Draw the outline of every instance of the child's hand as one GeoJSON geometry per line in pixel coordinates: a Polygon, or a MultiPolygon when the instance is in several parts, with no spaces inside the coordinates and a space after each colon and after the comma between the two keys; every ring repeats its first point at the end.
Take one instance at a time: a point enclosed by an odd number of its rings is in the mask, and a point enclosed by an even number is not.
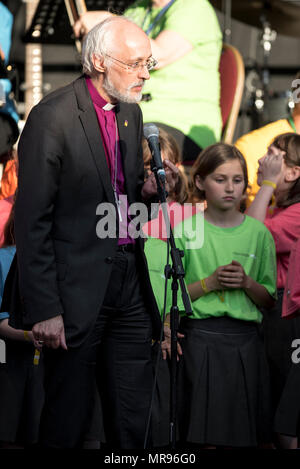
{"type": "Polygon", "coordinates": [[[259,162],[260,168],[259,168],[262,174],[262,180],[270,180],[276,183],[278,182],[281,173],[283,160],[284,152],[272,145],[268,152],[259,162]]]}
{"type": "MultiPolygon", "coordinates": [[[[169,194],[173,192],[177,183],[179,179],[179,171],[177,167],[173,163],[168,160],[163,160],[163,164],[166,175],[165,185],[165,189],[169,194]]],[[[142,198],[146,200],[153,196],[157,194],[157,187],[155,175],[152,171],[150,175],[146,180],[143,185],[141,194],[142,198]]]]}
{"type": "Polygon", "coordinates": [[[40,342],[36,340],[33,335],[32,331],[28,331],[28,335],[29,339],[32,343],[36,349],[41,350],[42,350],[43,345],[39,343],[40,342]]]}
{"type": "Polygon", "coordinates": [[[205,282],[209,290],[209,291],[222,290],[223,288],[221,284],[220,280],[222,277],[222,275],[224,268],[228,267],[226,266],[219,266],[215,271],[213,274],[206,278],[205,282]]]}
{"type": "MultiPolygon", "coordinates": [[[[166,360],[168,355],[170,359],[171,357],[171,331],[170,327],[165,324],[164,327],[164,332],[165,340],[161,343],[162,353],[162,357],[165,361],[166,360]]],[[[178,362],[180,357],[183,353],[179,341],[177,341],[177,360],[178,362]]],[[[178,332],[177,334],[177,338],[179,339],[184,338],[183,334],[178,332]]]]}
{"type": "Polygon", "coordinates": [[[242,265],[233,259],[232,263],[226,266],[222,266],[222,268],[219,273],[218,280],[222,288],[232,289],[241,288],[248,288],[249,284],[249,278],[246,274],[242,265]]]}

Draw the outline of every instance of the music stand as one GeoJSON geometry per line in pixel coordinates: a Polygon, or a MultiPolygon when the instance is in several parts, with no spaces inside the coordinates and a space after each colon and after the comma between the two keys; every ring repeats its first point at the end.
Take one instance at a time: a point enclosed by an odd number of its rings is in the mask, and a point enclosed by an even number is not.
{"type": "MultiPolygon", "coordinates": [[[[30,26],[23,36],[23,42],[28,43],[55,44],[74,44],[75,40],[72,28],[68,16],[64,0],[40,0],[30,26]]],[[[114,13],[122,14],[127,7],[134,2],[132,0],[86,0],[85,2],[87,10],[108,10],[114,13]]]]}

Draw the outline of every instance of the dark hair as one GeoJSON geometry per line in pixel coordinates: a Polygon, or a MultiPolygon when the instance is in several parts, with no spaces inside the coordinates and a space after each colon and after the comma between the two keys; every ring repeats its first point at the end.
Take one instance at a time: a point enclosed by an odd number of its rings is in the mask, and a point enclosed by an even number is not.
{"type": "MultiPolygon", "coordinates": [[[[300,166],[300,135],[295,133],[286,133],[280,135],[276,137],[272,143],[275,147],[285,152],[284,158],[285,164],[289,167],[300,166]]],[[[298,178],[287,192],[277,204],[280,207],[287,207],[293,204],[300,202],[300,178],[298,178]]]]}
{"type": "MultiPolygon", "coordinates": [[[[166,158],[175,165],[179,165],[182,160],[180,150],[175,138],[163,129],[158,126],[159,132],[159,141],[161,150],[165,155],[166,158]]],[[[182,204],[187,201],[188,195],[188,190],[186,177],[179,168],[179,179],[174,189],[174,192],[169,195],[178,203],[182,204]]],[[[150,168],[151,158],[151,154],[147,140],[144,137],[142,142],[143,152],[143,156],[145,169],[150,168]]]]}
{"type": "Polygon", "coordinates": [[[248,185],[248,174],[246,161],[241,152],[233,145],[222,143],[217,143],[208,147],[201,152],[193,165],[191,176],[193,187],[193,194],[201,200],[205,200],[205,192],[198,189],[195,183],[197,175],[204,180],[208,175],[212,173],[221,165],[229,161],[238,160],[241,165],[244,177],[244,194],[248,185]]]}

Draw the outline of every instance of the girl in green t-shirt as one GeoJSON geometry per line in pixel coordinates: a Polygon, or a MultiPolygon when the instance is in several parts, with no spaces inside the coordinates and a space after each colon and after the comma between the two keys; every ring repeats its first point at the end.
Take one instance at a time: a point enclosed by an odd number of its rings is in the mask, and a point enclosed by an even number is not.
{"type": "MultiPolygon", "coordinates": [[[[178,377],[178,411],[179,437],[186,444],[199,444],[208,447],[252,447],[271,442],[271,420],[269,410],[269,390],[268,369],[258,328],[261,318],[259,307],[269,308],[273,303],[276,292],[276,272],[275,249],[272,237],[262,223],[241,213],[239,208],[247,187],[248,180],[246,163],[241,153],[231,145],[219,143],[209,147],[201,153],[195,163],[192,177],[197,195],[206,201],[207,207],[204,213],[202,246],[191,243],[190,223],[176,227],[178,245],[184,252],[185,278],[192,303],[193,317],[182,317],[180,331],[185,336],[181,341],[183,356],[179,362],[178,377]],[[182,231],[179,237],[177,228],[182,231]]],[[[199,213],[193,217],[202,217],[199,213]]]]}

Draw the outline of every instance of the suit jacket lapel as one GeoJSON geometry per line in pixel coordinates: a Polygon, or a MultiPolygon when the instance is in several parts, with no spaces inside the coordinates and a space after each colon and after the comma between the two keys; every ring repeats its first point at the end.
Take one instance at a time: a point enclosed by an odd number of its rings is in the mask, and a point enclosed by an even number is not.
{"type": "Polygon", "coordinates": [[[131,138],[134,138],[134,135],[132,134],[133,124],[130,120],[126,112],[126,107],[121,104],[116,114],[117,118],[118,129],[122,159],[125,182],[126,193],[130,204],[134,201],[134,195],[132,192],[132,176],[134,168],[130,166],[135,163],[132,159],[128,157],[131,153],[130,148],[131,142],[131,138]]]}
{"type": "Polygon", "coordinates": [[[74,88],[77,99],[79,110],[79,118],[81,121],[93,157],[97,168],[100,179],[103,185],[109,202],[115,203],[114,197],[109,169],[107,163],[104,149],[101,138],[101,134],[99,129],[99,125],[96,113],[83,76],[74,82],[74,88]]]}

